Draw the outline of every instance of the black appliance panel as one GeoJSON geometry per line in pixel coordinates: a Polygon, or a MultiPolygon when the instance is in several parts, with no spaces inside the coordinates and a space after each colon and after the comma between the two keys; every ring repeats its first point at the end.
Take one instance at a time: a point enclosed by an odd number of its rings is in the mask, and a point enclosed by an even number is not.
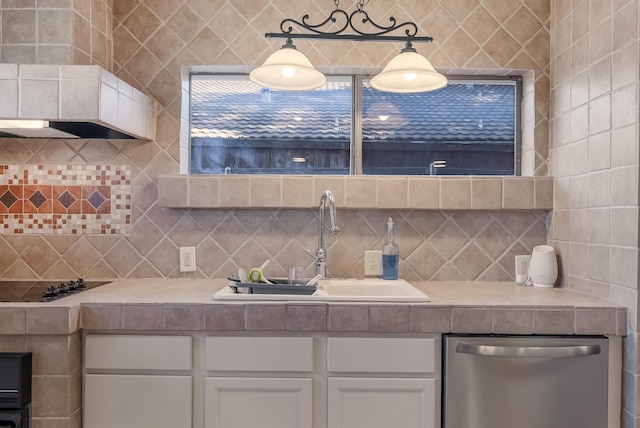
{"type": "Polygon", "coordinates": [[[32,364],[32,353],[0,353],[0,409],[14,409],[26,406],[31,402],[32,396],[31,392],[32,364]]]}
{"type": "Polygon", "coordinates": [[[20,409],[0,410],[0,428],[30,428],[30,421],[31,417],[30,406],[20,409]]]}

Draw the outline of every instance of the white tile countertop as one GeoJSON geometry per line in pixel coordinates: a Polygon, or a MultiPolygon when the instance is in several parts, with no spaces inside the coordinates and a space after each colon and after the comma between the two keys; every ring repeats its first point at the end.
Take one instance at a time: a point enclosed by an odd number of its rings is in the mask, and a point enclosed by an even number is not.
{"type": "Polygon", "coordinates": [[[228,284],[226,279],[132,279],[116,280],[109,284],[50,303],[0,303],[0,334],[65,334],[80,330],[181,331],[295,331],[421,333],[572,334],[590,334],[627,335],[627,309],[607,301],[565,289],[525,287],[511,282],[411,282],[414,286],[427,294],[431,301],[417,303],[297,301],[222,301],[213,299],[214,294],[228,284]]]}

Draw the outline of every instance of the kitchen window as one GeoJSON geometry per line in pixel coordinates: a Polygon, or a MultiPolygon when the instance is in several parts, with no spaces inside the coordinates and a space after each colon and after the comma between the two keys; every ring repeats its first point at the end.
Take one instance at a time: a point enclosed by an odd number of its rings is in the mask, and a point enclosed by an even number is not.
{"type": "Polygon", "coordinates": [[[303,174],[428,175],[497,175],[506,176],[519,174],[521,82],[521,77],[450,76],[447,87],[435,91],[409,94],[386,93],[372,88],[367,74],[340,75],[328,76],[326,85],[318,89],[309,91],[279,91],[263,88],[250,82],[247,74],[225,74],[195,73],[190,75],[189,155],[188,160],[190,174],[303,174]]]}

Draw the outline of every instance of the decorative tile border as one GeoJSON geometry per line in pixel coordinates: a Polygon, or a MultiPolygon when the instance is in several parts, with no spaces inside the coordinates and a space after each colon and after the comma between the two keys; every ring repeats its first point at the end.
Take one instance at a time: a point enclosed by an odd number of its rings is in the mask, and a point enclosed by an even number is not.
{"type": "Polygon", "coordinates": [[[131,214],[131,174],[129,166],[99,165],[0,165],[0,234],[21,234],[44,233],[69,234],[124,234],[128,232],[131,214]]]}

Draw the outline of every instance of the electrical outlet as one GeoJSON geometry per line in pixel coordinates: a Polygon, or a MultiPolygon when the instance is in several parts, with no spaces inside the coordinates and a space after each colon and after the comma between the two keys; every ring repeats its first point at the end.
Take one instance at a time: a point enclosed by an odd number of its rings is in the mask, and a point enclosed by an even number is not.
{"type": "Polygon", "coordinates": [[[365,251],[364,256],[364,276],[381,276],[383,272],[382,269],[382,251],[365,251]]]}
{"type": "Polygon", "coordinates": [[[196,251],[195,247],[179,247],[180,267],[180,272],[196,272],[196,251]]]}
{"type": "Polygon", "coordinates": [[[516,282],[523,284],[527,281],[528,277],[528,272],[531,255],[515,255],[515,276],[516,282]]]}

